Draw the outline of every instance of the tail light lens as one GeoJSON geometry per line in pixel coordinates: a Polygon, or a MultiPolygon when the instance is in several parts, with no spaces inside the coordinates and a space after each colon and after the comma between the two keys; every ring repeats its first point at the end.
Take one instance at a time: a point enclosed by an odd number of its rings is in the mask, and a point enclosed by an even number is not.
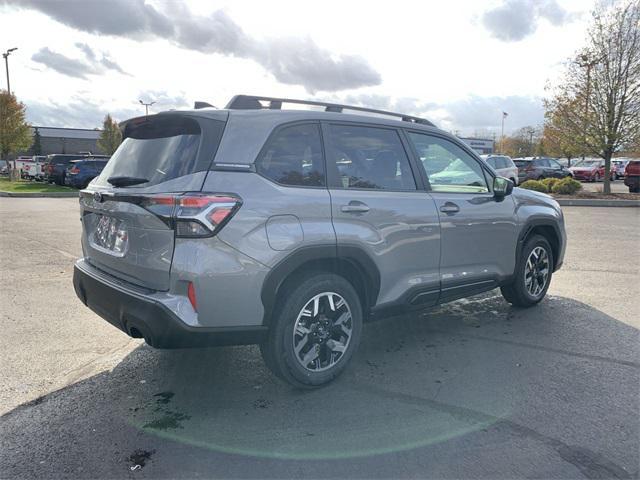
{"type": "Polygon", "coordinates": [[[178,237],[184,237],[188,238],[213,236],[229,221],[242,204],[241,199],[235,195],[223,194],[187,194],[183,195],[157,195],[145,196],[139,204],[158,216],[169,225],[174,226],[178,237]]]}
{"type": "Polygon", "coordinates": [[[196,311],[197,313],[197,301],[194,286],[192,282],[188,282],[188,288],[187,295],[190,302],[195,312],[196,311]]]}
{"type": "Polygon", "coordinates": [[[78,167],[74,167],[69,170],[69,173],[73,174],[77,174],[81,171],[80,170],[78,167]]]}

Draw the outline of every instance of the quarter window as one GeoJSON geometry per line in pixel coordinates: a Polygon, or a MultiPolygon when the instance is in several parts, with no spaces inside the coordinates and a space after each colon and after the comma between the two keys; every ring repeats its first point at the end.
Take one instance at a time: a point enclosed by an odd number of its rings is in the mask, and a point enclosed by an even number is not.
{"type": "Polygon", "coordinates": [[[337,173],[338,181],[338,187],[347,188],[393,190],[416,190],[416,185],[406,152],[396,130],[370,127],[343,125],[330,125],[328,129],[330,134],[329,142],[330,146],[327,158],[327,164],[337,173]]]}
{"type": "Polygon", "coordinates": [[[426,172],[432,191],[437,192],[468,193],[480,193],[489,191],[483,170],[478,162],[461,148],[452,142],[439,137],[412,132],[408,132],[409,137],[415,148],[421,161],[420,162],[426,172]]]}
{"type": "Polygon", "coordinates": [[[271,140],[266,149],[256,163],[257,172],[278,183],[291,186],[297,186],[318,187],[325,186],[325,174],[319,128],[318,124],[302,124],[287,127],[280,129],[271,140]]]}

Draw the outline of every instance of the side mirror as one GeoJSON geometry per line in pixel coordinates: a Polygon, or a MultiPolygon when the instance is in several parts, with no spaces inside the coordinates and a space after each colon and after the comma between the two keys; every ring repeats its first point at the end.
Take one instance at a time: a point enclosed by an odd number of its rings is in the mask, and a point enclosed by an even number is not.
{"type": "Polygon", "coordinates": [[[508,179],[500,176],[494,178],[493,184],[493,188],[494,196],[498,198],[501,198],[511,194],[513,190],[514,186],[512,182],[508,179]]]}

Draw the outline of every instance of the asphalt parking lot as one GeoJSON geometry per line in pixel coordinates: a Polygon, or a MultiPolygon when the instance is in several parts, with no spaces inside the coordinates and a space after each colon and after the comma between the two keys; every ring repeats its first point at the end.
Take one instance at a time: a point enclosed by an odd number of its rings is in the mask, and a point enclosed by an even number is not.
{"type": "Polygon", "coordinates": [[[298,392],[276,380],[263,365],[257,347],[236,347],[202,350],[157,351],[128,338],[98,318],[76,299],[71,282],[73,260],[80,255],[77,199],[0,199],[0,308],[0,478],[197,478],[302,478],[413,478],[417,477],[468,478],[638,478],[640,470],[640,255],[640,208],[565,207],[569,244],[564,268],[554,276],[548,298],[528,311],[511,308],[495,291],[418,315],[389,319],[366,325],[361,347],[348,371],[331,386],[311,392],[298,392]]]}

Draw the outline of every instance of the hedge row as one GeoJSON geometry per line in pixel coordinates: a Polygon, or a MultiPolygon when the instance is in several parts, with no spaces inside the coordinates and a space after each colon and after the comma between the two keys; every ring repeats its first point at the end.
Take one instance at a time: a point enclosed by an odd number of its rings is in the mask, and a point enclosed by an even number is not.
{"type": "Polygon", "coordinates": [[[540,181],[534,180],[528,180],[519,185],[519,187],[544,193],[551,193],[571,195],[579,191],[582,187],[581,183],[570,177],[566,177],[562,180],[555,178],[548,178],[540,181]]]}

